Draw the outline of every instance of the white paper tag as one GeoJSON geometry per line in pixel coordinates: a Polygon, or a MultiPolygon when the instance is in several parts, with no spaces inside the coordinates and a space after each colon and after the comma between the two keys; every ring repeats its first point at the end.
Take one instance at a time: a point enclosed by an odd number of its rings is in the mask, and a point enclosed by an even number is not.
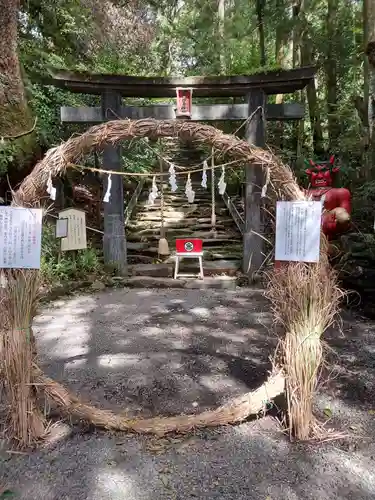
{"type": "Polygon", "coordinates": [[[322,205],[321,201],[300,201],[290,202],[278,201],[276,208],[276,231],[275,254],[275,261],[282,261],[318,262],[320,253],[321,220],[322,214],[322,205]]]}
{"type": "Polygon", "coordinates": [[[105,195],[103,199],[103,202],[108,203],[110,199],[111,193],[111,189],[112,183],[111,174],[109,174],[108,177],[107,189],[105,195]]]}

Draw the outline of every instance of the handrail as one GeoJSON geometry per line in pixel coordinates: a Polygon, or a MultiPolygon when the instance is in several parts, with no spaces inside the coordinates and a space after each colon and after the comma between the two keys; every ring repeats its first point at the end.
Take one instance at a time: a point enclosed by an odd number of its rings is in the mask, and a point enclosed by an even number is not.
{"type": "Polygon", "coordinates": [[[142,191],[145,182],[145,178],[141,178],[125,210],[124,215],[124,222],[125,226],[127,226],[132,214],[135,207],[137,205],[138,199],[142,191]]]}
{"type": "Polygon", "coordinates": [[[242,235],[244,234],[244,230],[245,222],[242,216],[241,216],[232,200],[226,192],[222,195],[222,197],[229,212],[237,226],[239,230],[242,235]]]}

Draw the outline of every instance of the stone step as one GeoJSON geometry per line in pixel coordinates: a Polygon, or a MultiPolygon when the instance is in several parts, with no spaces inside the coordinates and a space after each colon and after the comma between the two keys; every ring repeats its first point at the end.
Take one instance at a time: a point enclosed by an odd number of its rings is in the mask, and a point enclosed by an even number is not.
{"type": "MultiPolygon", "coordinates": [[[[178,238],[185,234],[188,235],[185,237],[190,237],[193,232],[192,228],[187,227],[189,228],[170,228],[166,235],[167,238],[172,238],[175,234],[178,238]]],[[[144,236],[160,237],[160,227],[155,227],[150,229],[136,230],[135,234],[139,235],[144,236]]],[[[129,236],[131,237],[132,233],[130,230],[129,236]]]]}
{"type": "Polygon", "coordinates": [[[127,250],[130,251],[138,251],[143,250],[148,248],[149,244],[146,242],[133,242],[127,241],[127,250]]]}
{"type": "MultiPolygon", "coordinates": [[[[217,260],[224,259],[222,260],[242,259],[243,250],[241,245],[235,245],[235,244],[231,246],[227,244],[220,247],[208,247],[203,250],[203,255],[204,259],[211,260],[217,260]]],[[[142,255],[150,257],[154,259],[158,257],[158,246],[152,246],[148,243],[146,243],[147,247],[142,249],[142,254],[139,254],[139,250],[133,250],[129,249],[130,242],[128,245],[128,251],[129,255],[142,255]]],[[[174,257],[175,253],[175,247],[174,242],[169,243],[170,255],[169,259],[174,257]]]]}
{"type": "Polygon", "coordinates": [[[241,260],[242,258],[242,251],[232,252],[229,251],[225,252],[214,252],[206,250],[205,252],[204,250],[204,258],[207,260],[241,260]]]}
{"type": "Polygon", "coordinates": [[[243,246],[242,241],[234,241],[232,242],[231,240],[226,242],[219,245],[215,245],[213,244],[207,249],[205,249],[209,252],[230,252],[228,251],[238,252],[242,254],[243,250],[243,246]]]}
{"type": "MultiPolygon", "coordinates": [[[[210,221],[204,222],[198,222],[197,218],[193,218],[185,219],[185,218],[178,221],[174,220],[172,221],[164,219],[164,227],[172,229],[178,229],[186,227],[193,229],[197,229],[201,228],[206,229],[210,229],[211,227],[210,221]]],[[[128,223],[126,227],[130,231],[137,230],[141,230],[152,229],[161,227],[161,219],[153,221],[135,221],[128,223]]],[[[225,225],[232,227],[233,221],[229,220],[221,220],[217,221],[216,228],[219,229],[223,229],[225,225]]]]}
{"type": "MultiPolygon", "coordinates": [[[[198,219],[195,217],[186,217],[188,218],[174,219],[164,219],[165,227],[173,229],[174,228],[190,227],[191,228],[197,227],[211,228],[211,220],[209,219],[205,222],[198,222],[198,219]]],[[[126,227],[131,231],[141,229],[150,229],[161,226],[161,218],[155,218],[155,220],[134,220],[128,223],[126,227]]],[[[220,226],[231,229],[235,229],[236,227],[233,221],[222,217],[216,217],[216,227],[220,227],[220,226]]]]}
{"type": "MultiPolygon", "coordinates": [[[[175,219],[180,220],[183,218],[205,218],[211,220],[211,209],[203,211],[203,216],[202,213],[197,206],[195,208],[176,210],[164,210],[163,214],[165,219],[175,219]]],[[[138,212],[137,218],[141,217],[143,219],[160,220],[161,214],[160,210],[158,208],[157,210],[153,210],[138,212]]],[[[228,218],[228,213],[226,209],[217,209],[215,213],[217,218],[221,217],[228,218]]]]}
{"type": "MultiPolygon", "coordinates": [[[[180,237],[186,234],[186,237],[188,237],[198,231],[198,232],[206,230],[209,231],[211,230],[211,225],[207,224],[198,225],[194,226],[187,226],[180,223],[178,227],[174,227],[166,226],[166,238],[180,237]]],[[[160,235],[161,224],[155,225],[151,228],[142,229],[140,228],[127,228],[127,234],[130,235],[134,233],[140,235],[147,236],[160,235]]],[[[216,231],[225,231],[225,225],[216,224],[216,231]]]]}
{"type": "Polygon", "coordinates": [[[128,263],[131,264],[137,264],[141,263],[146,264],[154,264],[157,257],[157,255],[152,256],[143,254],[142,255],[138,254],[134,254],[129,252],[128,257],[128,263]]]}
{"type": "MultiPolygon", "coordinates": [[[[166,212],[170,212],[180,210],[182,209],[187,210],[191,209],[192,210],[205,210],[209,209],[211,211],[211,204],[199,203],[200,204],[195,203],[191,204],[187,203],[183,204],[184,203],[174,203],[172,204],[164,204],[163,211],[166,212]]],[[[146,206],[141,210],[145,213],[155,212],[161,210],[161,205],[155,203],[154,205],[146,206]]],[[[219,206],[217,210],[226,210],[225,206],[219,206]]]]}
{"type": "MultiPolygon", "coordinates": [[[[171,197],[173,196],[168,196],[164,195],[164,202],[167,204],[184,204],[189,203],[187,196],[184,193],[183,195],[176,197],[178,196],[171,197]]],[[[212,198],[210,197],[201,196],[195,192],[194,203],[202,203],[211,204],[212,198]]],[[[154,204],[159,204],[161,203],[161,199],[160,195],[155,199],[154,204]]],[[[219,203],[224,203],[222,199],[219,198],[215,201],[219,203]]]]}
{"type": "MultiPolygon", "coordinates": [[[[122,281],[123,286],[134,288],[175,288],[182,289],[180,288],[193,289],[222,289],[235,290],[239,284],[237,277],[227,276],[223,276],[205,277],[203,280],[194,278],[179,277],[176,279],[164,277],[138,276],[133,276],[122,281]]],[[[263,292],[263,290],[259,290],[259,294],[263,292]]]]}
{"type": "MultiPolygon", "coordinates": [[[[129,274],[132,276],[173,277],[174,265],[170,264],[162,263],[164,264],[137,264],[129,265],[129,274]]],[[[203,267],[205,276],[221,275],[234,276],[241,270],[241,261],[230,261],[220,260],[218,261],[203,261],[203,267]]],[[[183,273],[193,273],[198,274],[199,270],[198,261],[192,261],[192,259],[186,259],[181,261],[180,270],[183,273]]]]}
{"type": "MultiPolygon", "coordinates": [[[[177,210],[177,208],[165,207],[164,212],[168,213],[168,216],[180,216],[186,214],[193,214],[193,213],[198,211],[199,213],[199,206],[196,204],[189,204],[189,206],[183,206],[185,207],[179,206],[177,210]]],[[[160,216],[160,207],[158,206],[153,205],[151,206],[143,207],[142,209],[142,213],[145,214],[151,214],[155,215],[155,212],[159,214],[160,216]]]]}
{"type": "MultiPolygon", "coordinates": [[[[209,237],[209,233],[204,233],[207,237],[203,237],[194,233],[188,234],[185,232],[183,234],[190,238],[195,238],[203,240],[203,245],[207,247],[217,245],[221,243],[229,244],[228,242],[232,241],[238,244],[242,239],[241,235],[236,236],[228,235],[219,235],[215,238],[209,237]]],[[[153,244],[160,239],[159,234],[152,235],[142,235],[140,234],[132,233],[127,235],[127,240],[130,242],[147,242],[153,244]]],[[[167,234],[166,237],[169,243],[174,245],[176,239],[172,234],[167,234]]],[[[178,235],[181,238],[183,238],[182,233],[178,235]]]]}
{"type": "Polygon", "coordinates": [[[216,231],[215,237],[213,237],[213,235],[211,231],[194,231],[193,233],[193,237],[195,238],[204,240],[209,239],[226,240],[230,240],[241,237],[240,234],[234,231],[216,231]]]}
{"type": "MultiPolygon", "coordinates": [[[[168,194],[164,193],[164,200],[167,201],[172,201],[185,202],[187,201],[187,197],[184,191],[180,193],[174,194],[168,194]]],[[[202,200],[206,201],[211,202],[212,198],[211,193],[207,193],[195,191],[195,200],[202,200]]],[[[156,200],[156,201],[160,201],[160,197],[159,196],[156,200]]]]}
{"type": "MultiPolygon", "coordinates": [[[[226,261],[241,261],[242,259],[242,253],[212,253],[206,250],[205,252],[204,250],[203,257],[204,261],[208,262],[221,261],[225,260],[226,261]]],[[[164,262],[165,263],[172,263],[172,265],[175,261],[175,251],[173,250],[170,255],[164,262]]]]}
{"type": "MultiPolygon", "coordinates": [[[[164,217],[164,220],[173,223],[179,222],[182,220],[190,221],[194,221],[194,223],[211,223],[211,217],[197,217],[196,215],[186,216],[184,214],[180,214],[173,216],[169,213],[168,217],[164,217]]],[[[140,212],[131,220],[130,224],[135,223],[142,222],[160,222],[160,217],[158,217],[154,214],[140,212]]],[[[229,217],[220,217],[220,223],[234,223],[233,219],[229,217]]]]}

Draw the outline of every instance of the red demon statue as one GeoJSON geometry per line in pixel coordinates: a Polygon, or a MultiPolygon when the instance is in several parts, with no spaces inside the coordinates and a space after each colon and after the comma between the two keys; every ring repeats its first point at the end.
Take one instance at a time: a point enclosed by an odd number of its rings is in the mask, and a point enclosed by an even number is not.
{"type": "Polygon", "coordinates": [[[331,156],[328,162],[320,162],[316,164],[311,160],[305,162],[310,166],[306,171],[310,181],[310,185],[307,192],[314,201],[323,200],[324,207],[325,211],[322,217],[322,228],[325,235],[331,240],[349,229],[350,225],[351,203],[351,195],[348,189],[342,188],[336,188],[332,187],[334,176],[339,172],[339,167],[334,167],[335,157],[331,156]]]}

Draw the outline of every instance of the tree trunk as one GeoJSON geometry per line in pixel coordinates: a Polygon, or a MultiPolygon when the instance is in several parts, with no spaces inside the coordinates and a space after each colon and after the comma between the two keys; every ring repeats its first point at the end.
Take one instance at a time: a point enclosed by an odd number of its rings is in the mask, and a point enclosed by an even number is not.
{"type": "MultiPolygon", "coordinates": [[[[320,156],[324,153],[324,146],[322,129],[316,91],[315,82],[313,81],[306,88],[309,110],[311,126],[313,137],[313,147],[315,155],[320,156]]],[[[308,35],[306,22],[304,22],[302,38],[301,39],[301,62],[302,66],[314,65],[312,54],[312,42],[308,35]]]]}
{"type": "MultiPolygon", "coordinates": [[[[292,48],[292,66],[295,68],[301,65],[301,22],[299,17],[301,6],[301,0],[300,0],[294,4],[292,13],[293,19],[292,48]]],[[[296,167],[299,171],[303,171],[304,161],[303,146],[304,140],[305,120],[303,119],[297,121],[295,128],[296,142],[296,167]]],[[[304,106],[306,101],[305,90],[301,90],[298,94],[299,100],[304,106]]]]}
{"type": "MultiPolygon", "coordinates": [[[[276,30],[275,57],[277,66],[286,67],[289,53],[289,40],[290,36],[289,27],[286,22],[288,15],[286,11],[288,5],[286,5],[284,0],[276,0],[276,11],[280,20],[277,25],[276,30]]],[[[278,121],[275,128],[274,143],[278,149],[283,149],[284,121],[278,121]]],[[[282,104],[284,100],[284,94],[276,94],[276,104],[282,104]]]]}
{"type": "MultiPolygon", "coordinates": [[[[369,86],[370,84],[369,73],[370,67],[369,63],[369,59],[365,53],[363,63],[364,90],[363,105],[363,114],[359,114],[366,132],[369,134],[370,108],[370,90],[369,86]]],[[[368,43],[369,37],[369,21],[368,17],[369,13],[369,2],[372,0],[363,0],[363,33],[364,47],[366,48],[368,43]]]]}
{"type": "Polygon", "coordinates": [[[367,67],[364,68],[368,70],[368,80],[364,82],[368,88],[368,104],[366,101],[366,93],[365,96],[365,106],[367,103],[368,116],[368,122],[370,146],[371,164],[371,173],[374,169],[375,163],[375,136],[374,132],[375,120],[375,4],[374,0],[364,0],[363,9],[363,24],[364,30],[365,52],[367,59],[367,67]]]}
{"type": "Polygon", "coordinates": [[[20,0],[0,0],[0,137],[5,140],[4,145],[0,146],[3,151],[4,160],[1,166],[3,171],[8,169],[11,183],[12,181],[12,169],[8,168],[13,165],[19,170],[28,166],[30,162],[38,153],[36,141],[36,135],[33,131],[33,122],[31,113],[28,106],[18,55],[18,19],[20,0]]]}
{"type": "Polygon", "coordinates": [[[25,131],[31,127],[31,117],[28,109],[18,56],[18,24],[19,0],[0,0],[0,105],[1,110],[0,117],[0,136],[11,136],[16,135],[25,131]]]}
{"type": "Polygon", "coordinates": [[[264,22],[264,8],[265,0],[256,0],[256,10],[258,26],[259,36],[260,59],[260,66],[266,66],[266,52],[265,45],[264,22]]]}
{"type": "Polygon", "coordinates": [[[218,16],[219,28],[220,46],[219,57],[220,67],[220,71],[222,75],[226,73],[226,65],[225,42],[225,0],[219,0],[218,5],[218,16]]]}
{"type": "Polygon", "coordinates": [[[337,29],[336,16],[339,6],[338,0],[328,0],[327,19],[327,54],[325,66],[326,78],[327,105],[328,119],[329,151],[338,154],[338,149],[339,125],[337,117],[337,60],[338,56],[337,51],[337,29]]]}

